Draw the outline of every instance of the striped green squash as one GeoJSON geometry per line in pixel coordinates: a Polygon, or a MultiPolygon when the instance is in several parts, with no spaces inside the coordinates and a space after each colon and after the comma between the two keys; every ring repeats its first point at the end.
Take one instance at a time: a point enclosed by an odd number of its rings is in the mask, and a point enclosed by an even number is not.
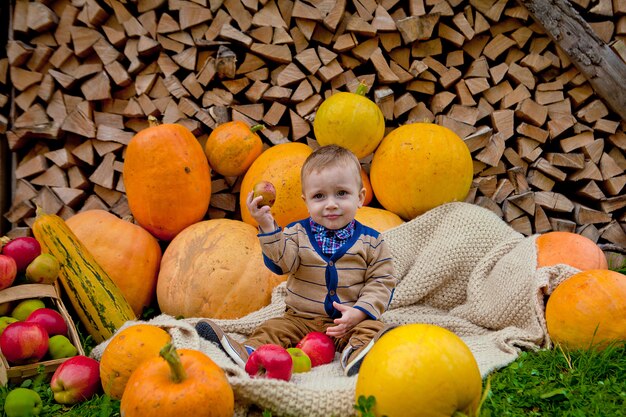
{"type": "Polygon", "coordinates": [[[136,319],[134,312],[120,290],[67,225],[61,217],[51,214],[38,213],[32,228],[35,237],[41,245],[43,252],[49,253],[56,257],[61,265],[59,279],[73,307],[89,334],[99,343],[107,339],[123,324],[127,321],[136,319]]]}

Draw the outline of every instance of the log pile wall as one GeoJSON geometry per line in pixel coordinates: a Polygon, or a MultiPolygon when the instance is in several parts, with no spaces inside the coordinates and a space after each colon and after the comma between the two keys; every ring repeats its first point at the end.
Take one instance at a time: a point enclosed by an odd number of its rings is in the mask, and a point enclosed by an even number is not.
{"type": "MultiPolygon", "coordinates": [[[[71,0],[41,1],[15,0],[11,13],[11,31],[6,58],[0,60],[0,123],[15,162],[12,204],[4,216],[18,232],[32,224],[36,206],[65,217],[89,208],[101,208],[122,216],[129,213],[121,174],[125,146],[134,133],[146,126],[148,114],[167,122],[184,124],[203,142],[216,125],[232,119],[267,125],[261,134],[267,146],[289,141],[301,141],[316,145],[311,124],[320,103],[335,91],[354,91],[361,80],[371,86],[369,95],[384,113],[388,130],[406,123],[428,120],[450,128],[465,140],[473,156],[475,178],[467,200],[492,210],[525,235],[553,230],[576,231],[596,241],[626,246],[626,124],[605,104],[584,75],[521,4],[506,0],[190,0],[71,0]]],[[[625,56],[626,1],[578,0],[572,3],[594,32],[620,56],[625,56]]],[[[214,173],[211,206],[206,218],[238,218],[238,178],[224,178],[214,173]]]]}

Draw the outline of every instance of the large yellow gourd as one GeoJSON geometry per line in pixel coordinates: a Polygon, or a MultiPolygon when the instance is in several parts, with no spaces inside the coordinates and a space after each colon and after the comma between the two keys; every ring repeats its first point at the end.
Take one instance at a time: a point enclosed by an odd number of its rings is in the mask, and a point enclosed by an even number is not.
{"type": "Polygon", "coordinates": [[[77,237],[58,215],[38,214],[32,228],[35,237],[40,244],[44,253],[51,253],[61,264],[59,279],[75,311],[88,333],[99,343],[109,338],[125,322],[136,318],[131,306],[126,300],[122,292],[77,237]]]}
{"type": "Polygon", "coordinates": [[[461,138],[448,128],[428,123],[415,123],[401,126],[388,134],[383,140],[373,156],[370,172],[370,180],[377,199],[384,208],[395,213],[404,219],[409,220],[435,207],[448,202],[464,200],[469,191],[473,176],[473,165],[470,151],[461,138]]]}
{"type": "Polygon", "coordinates": [[[409,324],[392,329],[381,337],[364,359],[357,380],[355,394],[357,401],[360,395],[367,397],[374,396],[376,401],[373,411],[375,416],[400,417],[450,417],[460,412],[467,416],[474,415],[480,399],[482,387],[482,380],[476,360],[467,345],[455,334],[441,327],[429,324],[409,324]]]}

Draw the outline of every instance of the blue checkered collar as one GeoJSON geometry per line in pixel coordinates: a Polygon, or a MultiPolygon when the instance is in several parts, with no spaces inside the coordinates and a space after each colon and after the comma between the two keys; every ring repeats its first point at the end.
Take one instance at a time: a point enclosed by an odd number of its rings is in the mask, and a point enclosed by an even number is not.
{"type": "Polygon", "coordinates": [[[319,234],[326,237],[330,238],[334,238],[342,240],[346,240],[350,238],[353,234],[355,229],[355,220],[353,220],[345,226],[343,228],[335,230],[329,229],[317,223],[311,218],[309,218],[311,230],[314,235],[319,234]]]}

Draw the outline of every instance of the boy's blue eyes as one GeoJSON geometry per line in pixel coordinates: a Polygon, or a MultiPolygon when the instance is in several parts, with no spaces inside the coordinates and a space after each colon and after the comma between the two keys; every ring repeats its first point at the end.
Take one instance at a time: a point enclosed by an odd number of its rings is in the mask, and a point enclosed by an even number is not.
{"type": "MultiPolygon", "coordinates": [[[[341,197],[346,196],[349,194],[347,191],[342,190],[337,192],[337,196],[341,197]]],[[[321,199],[325,197],[325,195],[320,193],[316,194],[311,198],[316,199],[321,199]]]]}

